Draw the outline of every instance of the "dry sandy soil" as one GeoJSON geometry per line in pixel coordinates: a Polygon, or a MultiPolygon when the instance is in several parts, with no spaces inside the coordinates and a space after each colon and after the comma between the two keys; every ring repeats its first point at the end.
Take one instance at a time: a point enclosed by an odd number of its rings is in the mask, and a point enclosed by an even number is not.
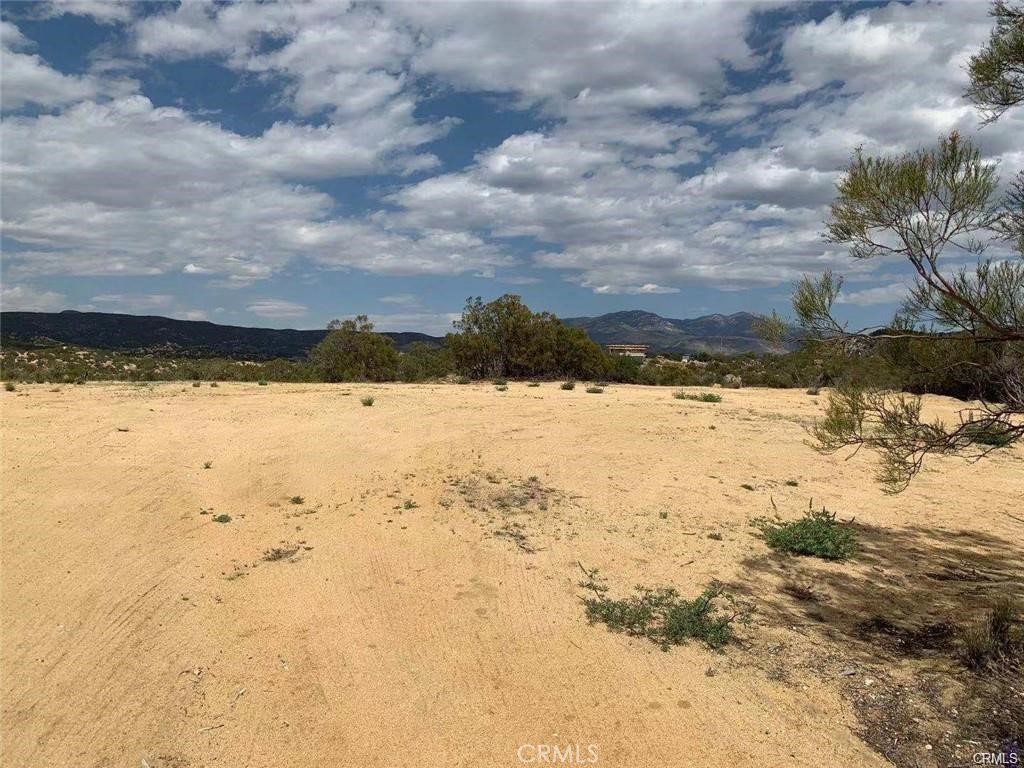
{"type": "MultiPolygon", "coordinates": [[[[675,400],[668,389],[612,386],[601,395],[514,383],[502,394],[489,385],[230,385],[197,388],[167,383],[155,385],[22,386],[2,396],[2,763],[7,766],[516,766],[536,756],[535,745],[595,745],[599,766],[880,766],[886,735],[867,726],[878,690],[886,723],[902,712],[886,697],[949,660],[885,654],[893,633],[871,638],[864,616],[941,620],[964,594],[1021,593],[1020,499],[1024,497],[1024,450],[1008,449],[977,465],[941,458],[902,496],[886,496],[872,480],[873,457],[821,457],[804,444],[804,429],[825,402],[797,391],[726,390],[721,405],[675,400]],[[754,605],[755,619],[721,655],[694,643],[669,650],[585,622],[578,562],[599,569],[617,595],[637,584],[672,584],[689,597],[717,578],[754,605]],[[830,564],[771,555],[748,521],[776,506],[784,516],[799,516],[811,498],[862,525],[863,555],[851,564],[830,564]],[[808,605],[781,589],[800,578],[820,594],[808,605]]],[[[891,754],[903,764],[938,765],[930,756],[962,737],[933,710],[917,737],[891,754]]],[[[917,692],[906,706],[953,706],[917,692]]],[[[956,403],[934,397],[928,407],[950,417],[956,403]]]]}

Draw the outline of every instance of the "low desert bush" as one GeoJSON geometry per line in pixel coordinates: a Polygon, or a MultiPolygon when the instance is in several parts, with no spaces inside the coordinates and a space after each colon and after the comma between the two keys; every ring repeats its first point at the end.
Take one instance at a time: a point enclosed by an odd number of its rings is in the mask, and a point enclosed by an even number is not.
{"type": "Polygon", "coordinates": [[[472,383],[472,379],[467,376],[460,376],[455,380],[456,384],[462,385],[466,385],[472,383]]]}
{"type": "Polygon", "coordinates": [[[7,381],[4,385],[4,389],[9,392],[16,391],[16,385],[11,381],[7,381]]]}
{"type": "Polygon", "coordinates": [[[508,390],[508,386],[503,384],[502,385],[498,385],[495,387],[496,391],[503,392],[507,391],[508,390]]]}
{"type": "Polygon", "coordinates": [[[751,523],[760,530],[762,536],[769,547],[778,551],[799,555],[813,556],[828,560],[844,560],[850,557],[856,552],[857,546],[856,534],[851,525],[836,521],[836,513],[830,513],[823,507],[819,512],[809,505],[808,511],[802,518],[792,521],[784,521],[778,518],[758,518],[751,523]]]}
{"type": "Polygon", "coordinates": [[[299,495],[295,495],[289,499],[289,502],[294,505],[302,505],[305,501],[304,497],[299,495]]]}
{"type": "Polygon", "coordinates": [[[231,522],[232,519],[230,515],[226,514],[220,514],[213,517],[212,520],[217,523],[225,524],[231,522]]]}
{"type": "Polygon", "coordinates": [[[259,386],[268,386],[268,381],[266,380],[259,380],[258,383],[259,386]]]}
{"type": "Polygon", "coordinates": [[[737,603],[734,597],[718,584],[711,584],[697,599],[685,600],[674,587],[649,588],[637,585],[634,595],[618,600],[608,597],[608,587],[599,577],[597,570],[584,570],[585,578],[578,584],[591,593],[583,599],[589,623],[604,623],[610,630],[648,639],[667,650],[670,646],[682,644],[691,639],[700,640],[713,649],[721,649],[732,639],[733,623],[748,621],[749,611],[737,603]],[[723,611],[722,603],[729,607],[723,611]]]}
{"type": "Polygon", "coordinates": [[[569,380],[563,383],[559,386],[563,390],[573,390],[575,387],[575,381],[569,380]]]}
{"type": "Polygon", "coordinates": [[[526,385],[531,388],[540,387],[540,383],[538,382],[530,382],[526,385]]]}
{"type": "Polygon", "coordinates": [[[199,381],[193,381],[192,383],[192,387],[195,388],[197,388],[201,386],[201,382],[199,381]]]}
{"type": "Polygon", "coordinates": [[[969,626],[962,631],[960,637],[962,659],[967,666],[976,671],[982,671],[1000,661],[1018,665],[1024,661],[1024,635],[1015,631],[1015,625],[1020,622],[1018,607],[1010,597],[1003,597],[997,599],[982,620],[969,626]]]}
{"type": "Polygon", "coordinates": [[[508,382],[506,378],[496,378],[492,383],[496,386],[506,386],[508,382]]]}
{"type": "Polygon", "coordinates": [[[604,393],[604,389],[600,386],[590,386],[586,388],[586,393],[596,394],[604,393]]]}
{"type": "Polygon", "coordinates": [[[365,407],[369,407],[373,406],[375,402],[375,398],[371,396],[365,396],[360,399],[361,404],[365,407]]]}
{"type": "Polygon", "coordinates": [[[722,397],[715,393],[705,393],[693,394],[689,393],[684,390],[680,390],[672,394],[674,398],[678,399],[709,403],[718,403],[722,402],[722,397]]]}
{"type": "Polygon", "coordinates": [[[1002,447],[1008,445],[1013,441],[1013,437],[1008,432],[1005,427],[998,426],[993,424],[987,424],[972,422],[965,427],[965,433],[973,443],[994,447],[1002,447]]]}

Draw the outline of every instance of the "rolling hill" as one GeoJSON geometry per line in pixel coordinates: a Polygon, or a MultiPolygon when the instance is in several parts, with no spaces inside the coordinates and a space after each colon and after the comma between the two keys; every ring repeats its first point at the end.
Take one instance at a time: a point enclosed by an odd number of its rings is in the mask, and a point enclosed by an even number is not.
{"type": "MultiPolygon", "coordinates": [[[[144,316],[67,310],[55,313],[13,311],[0,313],[0,333],[5,344],[62,343],[85,347],[123,351],[146,351],[202,357],[216,356],[240,359],[302,358],[325,336],[326,330],[272,329],[221,325],[204,321],[186,321],[157,316],[144,316]]],[[[647,311],[631,310],[590,317],[564,318],[563,323],[583,329],[598,344],[621,343],[647,344],[652,352],[690,354],[702,351],[721,354],[762,353],[784,351],[760,339],[755,330],[756,315],[744,312],[727,315],[716,314],[690,319],[669,319],[647,311]]],[[[442,338],[415,332],[385,332],[401,351],[416,341],[439,346],[442,338]]]]}

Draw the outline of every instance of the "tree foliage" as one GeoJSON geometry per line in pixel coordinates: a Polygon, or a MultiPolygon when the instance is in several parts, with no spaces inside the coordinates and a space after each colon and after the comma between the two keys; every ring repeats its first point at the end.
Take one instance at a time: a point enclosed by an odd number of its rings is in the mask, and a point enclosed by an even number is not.
{"type": "Polygon", "coordinates": [[[374,331],[372,324],[365,315],[358,315],[355,319],[333,320],[328,324],[329,333],[310,353],[310,360],[320,379],[329,382],[354,381],[387,381],[396,379],[399,362],[399,354],[396,350],[391,339],[374,331]]]}
{"type": "Polygon", "coordinates": [[[971,84],[966,94],[980,110],[987,123],[996,120],[1008,109],[1024,102],[1024,5],[997,0],[991,7],[990,14],[996,21],[987,44],[970,60],[969,69],[971,84]]]}
{"type": "Polygon", "coordinates": [[[455,324],[457,332],[445,337],[456,373],[475,378],[509,377],[513,378],[560,377],[592,378],[601,376],[607,371],[608,363],[602,349],[581,330],[564,325],[553,315],[546,312],[534,313],[516,295],[506,295],[486,304],[478,297],[468,299],[461,318],[455,324]]]}
{"type": "Polygon", "coordinates": [[[951,454],[980,458],[996,447],[974,439],[980,433],[998,433],[1003,446],[1024,436],[1024,264],[1020,252],[998,260],[981,258],[973,268],[944,268],[948,257],[981,256],[994,239],[1020,244],[1013,217],[1020,217],[1019,201],[1012,196],[999,205],[996,169],[983,161],[978,150],[954,132],[935,148],[892,158],[871,158],[858,151],[840,184],[826,227],[829,241],[849,246],[851,256],[859,260],[892,255],[909,261],[916,274],[916,283],[889,327],[851,331],[832,314],[843,280],[828,272],[816,278],[806,277],[797,285],[793,304],[797,319],[810,340],[824,352],[847,358],[877,354],[880,348],[893,359],[944,370],[961,384],[964,396],[981,398],[978,406],[966,409],[956,425],[923,419],[921,399],[911,394],[894,394],[852,379],[830,397],[825,417],[812,430],[821,450],[831,452],[847,446],[867,446],[878,451],[882,459],[880,479],[889,491],[901,491],[920,470],[928,453],[951,454]]]}

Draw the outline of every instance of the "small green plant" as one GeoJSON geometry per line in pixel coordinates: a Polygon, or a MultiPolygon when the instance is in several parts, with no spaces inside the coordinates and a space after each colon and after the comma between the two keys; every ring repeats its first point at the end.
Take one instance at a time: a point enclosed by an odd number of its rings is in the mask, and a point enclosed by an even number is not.
{"type": "Polygon", "coordinates": [[[718,403],[722,402],[722,397],[715,393],[705,393],[693,394],[689,393],[684,390],[679,390],[672,394],[674,398],[684,400],[709,403],[718,403]]]}
{"type": "Polygon", "coordinates": [[[211,388],[215,388],[219,386],[217,382],[211,382],[210,385],[211,388]]]}
{"type": "Polygon", "coordinates": [[[472,379],[466,376],[460,376],[456,379],[456,383],[460,385],[466,385],[472,383],[472,379]]]}
{"type": "Polygon", "coordinates": [[[198,388],[202,385],[200,381],[193,381],[192,383],[192,387],[194,388],[198,388]]]}
{"type": "Polygon", "coordinates": [[[6,391],[11,392],[16,391],[16,385],[11,381],[5,381],[4,387],[6,391]]]}
{"type": "Polygon", "coordinates": [[[212,520],[217,523],[225,524],[231,522],[232,519],[230,515],[226,514],[220,514],[213,517],[212,516],[212,520]]]}
{"type": "Polygon", "coordinates": [[[304,497],[299,495],[295,495],[290,498],[289,502],[294,505],[302,505],[305,501],[304,497]]]}
{"type": "Polygon", "coordinates": [[[742,488],[749,491],[754,491],[756,487],[751,484],[747,483],[744,483],[739,486],[742,488]]]}
{"type": "Polygon", "coordinates": [[[508,382],[505,378],[498,378],[494,379],[492,383],[496,386],[506,386],[508,382]]]}
{"type": "Polygon", "coordinates": [[[495,387],[496,391],[503,392],[507,391],[508,389],[507,385],[498,385],[495,387]]]}
{"type": "Polygon", "coordinates": [[[659,518],[662,519],[667,519],[668,517],[668,511],[663,510],[659,512],[659,518]]]}
{"type": "Polygon", "coordinates": [[[526,385],[531,388],[540,387],[540,383],[538,382],[530,382],[526,385]]]}
{"type": "Polygon", "coordinates": [[[264,379],[262,379],[257,382],[259,386],[268,386],[268,381],[264,379]]]}
{"type": "Polygon", "coordinates": [[[733,596],[721,585],[713,583],[699,596],[692,600],[683,599],[674,587],[647,588],[642,586],[635,587],[635,594],[620,600],[608,598],[608,588],[595,569],[589,571],[581,565],[585,577],[578,585],[590,592],[583,600],[588,620],[591,624],[601,622],[613,631],[646,638],[658,644],[664,650],[692,639],[700,640],[713,649],[722,649],[731,639],[734,622],[746,623],[749,619],[749,610],[739,605],[733,596]],[[721,603],[727,604],[730,608],[722,611],[721,603]]]}
{"type": "Polygon", "coordinates": [[[971,442],[992,447],[1003,447],[1013,442],[1013,437],[1005,427],[977,422],[969,422],[964,429],[964,433],[971,442]]]}
{"type": "Polygon", "coordinates": [[[360,399],[361,404],[365,407],[369,407],[373,406],[375,402],[375,398],[371,396],[365,396],[360,399]]]}
{"type": "Polygon", "coordinates": [[[719,532],[715,531],[708,534],[708,539],[719,541],[723,541],[723,535],[719,532]]]}
{"type": "Polygon", "coordinates": [[[204,470],[205,469],[211,469],[213,465],[213,461],[205,461],[203,465],[204,470]]]}
{"type": "Polygon", "coordinates": [[[576,385],[574,380],[569,380],[564,382],[560,385],[560,389],[568,391],[570,390],[574,390],[576,385]]]}
{"type": "Polygon", "coordinates": [[[776,550],[798,555],[813,556],[828,560],[844,560],[855,554],[857,547],[856,533],[851,526],[837,521],[835,513],[829,513],[824,507],[820,510],[814,510],[811,502],[804,517],[793,521],[784,521],[779,518],[758,518],[752,521],[769,547],[776,550]]]}
{"type": "Polygon", "coordinates": [[[820,393],[820,387],[816,386],[812,386],[806,390],[806,394],[812,396],[818,396],[820,393]]]}
{"type": "Polygon", "coordinates": [[[416,508],[419,506],[418,503],[413,500],[408,499],[403,502],[403,508],[406,510],[411,510],[416,508]]]}
{"type": "Polygon", "coordinates": [[[592,394],[600,394],[604,392],[603,388],[599,386],[590,386],[586,388],[586,392],[592,394]]]}
{"type": "Polygon", "coordinates": [[[785,485],[791,487],[798,487],[800,483],[796,480],[787,480],[786,482],[785,480],[785,485]]]}

